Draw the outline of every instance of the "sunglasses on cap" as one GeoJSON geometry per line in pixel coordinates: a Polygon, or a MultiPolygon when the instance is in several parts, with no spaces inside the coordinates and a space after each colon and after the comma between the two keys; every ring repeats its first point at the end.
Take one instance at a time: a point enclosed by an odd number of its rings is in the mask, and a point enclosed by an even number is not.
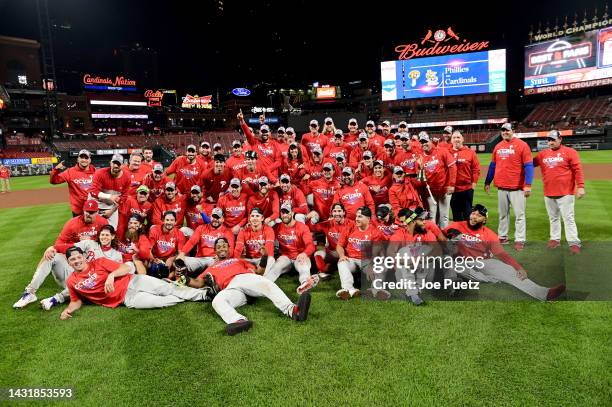
{"type": "Polygon", "coordinates": [[[349,122],[349,125],[351,126],[355,126],[358,124],[355,122],[349,122]]]}
{"type": "Polygon", "coordinates": [[[312,128],[315,128],[319,126],[316,124],[310,124],[311,129],[312,128]]]}
{"type": "Polygon", "coordinates": [[[289,135],[293,135],[294,133],[290,131],[286,132],[285,134],[289,135]]]}
{"type": "Polygon", "coordinates": [[[150,193],[146,191],[141,191],[137,193],[140,195],[147,195],[150,193]]]}
{"type": "Polygon", "coordinates": [[[77,157],[81,158],[90,159],[90,158],[89,156],[85,154],[82,154],[77,157]]]}
{"type": "Polygon", "coordinates": [[[165,188],[165,192],[166,191],[172,192],[176,190],[173,188],[165,188]]]}
{"type": "Polygon", "coordinates": [[[186,150],[188,151],[186,152],[190,152],[195,153],[196,151],[196,150],[191,148],[186,150]]]}
{"type": "Polygon", "coordinates": [[[324,123],[327,125],[332,125],[333,123],[329,121],[324,123]]]}

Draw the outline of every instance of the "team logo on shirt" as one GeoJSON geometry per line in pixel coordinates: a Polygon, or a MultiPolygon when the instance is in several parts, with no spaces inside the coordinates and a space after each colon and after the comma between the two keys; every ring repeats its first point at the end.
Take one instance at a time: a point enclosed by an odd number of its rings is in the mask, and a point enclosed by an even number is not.
{"type": "Polygon", "coordinates": [[[512,155],[516,154],[515,153],[514,146],[510,146],[507,148],[502,148],[498,149],[496,155],[501,159],[506,159],[512,155]]]}
{"type": "Polygon", "coordinates": [[[73,182],[74,184],[78,185],[81,190],[85,191],[89,191],[93,182],[93,175],[91,175],[87,178],[82,178],[74,179],[73,182]]]}
{"type": "Polygon", "coordinates": [[[297,240],[297,237],[294,231],[290,231],[292,232],[289,234],[279,234],[277,237],[278,240],[282,240],[288,245],[294,244],[297,240]]]}
{"type": "Polygon", "coordinates": [[[254,252],[258,252],[264,245],[265,241],[262,239],[250,239],[246,241],[245,240],[245,245],[250,251],[254,252]]]}
{"type": "Polygon", "coordinates": [[[148,213],[146,210],[144,210],[137,208],[132,208],[134,207],[130,208],[130,213],[132,214],[136,214],[144,218],[146,218],[148,213]]]}
{"type": "Polygon", "coordinates": [[[98,234],[98,232],[95,226],[92,226],[90,230],[86,230],[81,232],[77,234],[79,238],[79,240],[85,240],[96,237],[98,234]]]}
{"type": "Polygon", "coordinates": [[[338,241],[340,236],[340,232],[333,231],[329,230],[327,234],[329,237],[333,242],[337,242],[338,241]]]}
{"type": "Polygon", "coordinates": [[[220,233],[218,233],[214,235],[206,234],[202,234],[201,239],[201,240],[206,247],[213,248],[215,242],[218,238],[222,236],[220,233]]]}
{"type": "Polygon", "coordinates": [[[244,205],[239,205],[241,206],[227,207],[226,206],[225,211],[231,215],[231,216],[235,217],[239,216],[244,213],[246,208],[245,207],[244,205]]]}
{"type": "Polygon", "coordinates": [[[349,204],[355,204],[358,200],[362,198],[363,196],[359,189],[355,189],[355,192],[342,195],[342,197],[341,197],[343,201],[349,204]]]}
{"type": "Polygon", "coordinates": [[[433,157],[433,159],[425,163],[424,164],[424,165],[426,172],[431,173],[433,173],[436,169],[438,167],[439,161],[436,157],[433,157]]]}
{"type": "Polygon", "coordinates": [[[274,153],[273,149],[269,147],[264,147],[261,145],[259,145],[258,148],[262,155],[268,157],[272,156],[274,153]]]}
{"type": "Polygon", "coordinates": [[[186,179],[191,180],[192,178],[196,178],[199,174],[199,172],[196,167],[193,167],[189,168],[181,168],[179,171],[186,179]]]}
{"type": "Polygon", "coordinates": [[[314,191],[315,193],[325,200],[329,199],[333,197],[335,193],[335,189],[334,188],[330,189],[320,188],[315,188],[314,191]]]}
{"type": "Polygon", "coordinates": [[[474,236],[467,234],[463,233],[461,236],[461,240],[463,244],[467,247],[475,247],[479,244],[483,242],[480,238],[480,234],[477,234],[474,236]]]}
{"type": "Polygon", "coordinates": [[[543,163],[549,168],[553,168],[558,166],[562,164],[564,162],[564,158],[565,157],[561,156],[561,153],[557,153],[557,155],[553,157],[548,157],[544,159],[543,158],[543,163]]]}
{"type": "Polygon", "coordinates": [[[348,238],[348,242],[355,250],[360,251],[364,251],[366,247],[366,246],[370,244],[370,235],[366,234],[363,239],[361,239],[354,237],[350,237],[348,238]]]}
{"type": "Polygon", "coordinates": [[[209,269],[218,269],[228,267],[238,262],[239,260],[240,259],[233,258],[229,258],[216,263],[212,266],[209,267],[209,269]]]}
{"type": "Polygon", "coordinates": [[[387,225],[383,224],[379,224],[378,227],[379,230],[386,236],[390,236],[394,234],[394,233],[398,228],[399,227],[395,224],[387,225]]]}
{"type": "Polygon", "coordinates": [[[416,160],[413,153],[413,157],[405,160],[400,163],[400,166],[410,170],[414,169],[416,164],[416,160]]]}
{"type": "Polygon", "coordinates": [[[157,245],[160,250],[160,251],[165,252],[173,250],[175,246],[174,238],[172,238],[168,241],[162,240],[157,240],[157,245]]]}
{"type": "Polygon", "coordinates": [[[90,271],[87,278],[78,282],[74,285],[75,290],[84,290],[82,289],[88,290],[92,289],[95,287],[97,280],[97,274],[90,271]]]}

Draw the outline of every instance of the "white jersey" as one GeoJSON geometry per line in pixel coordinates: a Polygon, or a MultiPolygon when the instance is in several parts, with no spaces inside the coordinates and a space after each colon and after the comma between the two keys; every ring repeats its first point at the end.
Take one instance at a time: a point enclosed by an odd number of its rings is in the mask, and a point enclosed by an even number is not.
{"type": "Polygon", "coordinates": [[[123,263],[123,258],[121,253],[117,250],[112,248],[108,250],[103,251],[99,243],[93,240],[83,240],[76,243],[75,246],[79,247],[84,251],[84,255],[87,262],[91,262],[92,260],[104,257],[108,259],[119,263],[123,263]]]}

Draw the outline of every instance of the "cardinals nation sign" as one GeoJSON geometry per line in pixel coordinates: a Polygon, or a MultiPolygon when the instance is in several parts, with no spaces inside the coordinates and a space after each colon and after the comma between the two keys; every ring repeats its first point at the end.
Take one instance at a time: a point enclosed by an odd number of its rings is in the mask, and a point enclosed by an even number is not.
{"type": "Polygon", "coordinates": [[[489,41],[471,42],[465,39],[462,39],[459,35],[455,33],[451,26],[446,29],[439,29],[435,31],[428,30],[425,36],[418,42],[408,44],[396,45],[395,50],[399,55],[397,59],[402,60],[406,60],[415,57],[419,57],[478,51],[480,51],[489,47],[489,41]]]}

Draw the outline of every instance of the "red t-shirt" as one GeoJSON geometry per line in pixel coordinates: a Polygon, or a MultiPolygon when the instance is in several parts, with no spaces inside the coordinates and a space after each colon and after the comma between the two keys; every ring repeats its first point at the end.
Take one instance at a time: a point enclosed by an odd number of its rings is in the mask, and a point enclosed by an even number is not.
{"type": "Polygon", "coordinates": [[[292,207],[294,213],[298,214],[302,214],[306,215],[308,212],[308,205],[304,194],[301,190],[296,187],[292,185],[290,189],[287,193],[283,193],[279,187],[278,197],[279,195],[279,204],[281,207],[283,203],[288,202],[292,207]]]}
{"type": "Polygon", "coordinates": [[[356,259],[369,258],[369,251],[373,243],[383,243],[386,239],[377,227],[371,222],[367,229],[363,232],[359,227],[355,226],[349,230],[346,230],[341,234],[337,244],[345,249],[345,255],[350,258],[356,259]]]}
{"type": "Polygon", "coordinates": [[[389,191],[389,201],[396,216],[401,209],[406,208],[413,209],[418,206],[423,206],[420,197],[418,193],[410,182],[407,181],[403,183],[394,182],[389,191]]]}
{"type": "Polygon", "coordinates": [[[119,218],[118,225],[122,225],[127,224],[128,220],[130,216],[136,214],[140,216],[145,220],[149,218],[153,208],[153,206],[148,200],[141,204],[138,202],[137,197],[129,196],[120,208],[119,211],[119,218]]]}
{"type": "Polygon", "coordinates": [[[236,275],[243,274],[250,274],[254,273],[255,266],[245,260],[236,258],[229,258],[217,262],[207,268],[198,278],[203,279],[206,273],[210,273],[221,290],[225,289],[227,286],[236,275]]]}
{"type": "Polygon", "coordinates": [[[186,156],[178,156],[165,171],[166,176],[167,175],[175,174],[174,182],[178,190],[183,194],[190,194],[190,188],[194,185],[199,185],[201,176],[206,169],[204,164],[196,159],[193,163],[190,164],[186,156]]]}
{"type": "Polygon", "coordinates": [[[97,215],[93,223],[88,224],[84,222],[83,216],[81,215],[68,220],[54,244],[55,249],[63,254],[69,248],[79,241],[87,239],[95,240],[97,237],[102,227],[108,224],[108,220],[101,216],[97,215]]]}
{"type": "Polygon", "coordinates": [[[401,150],[397,152],[394,161],[394,165],[401,166],[406,174],[417,174],[417,161],[420,153],[414,151],[414,148],[408,151],[401,150]]]}
{"type": "Polygon", "coordinates": [[[50,174],[50,184],[60,184],[65,182],[68,184],[69,196],[71,211],[76,214],[81,214],[83,206],[88,197],[88,193],[92,186],[94,174],[96,170],[94,166],[90,165],[87,170],[83,170],[77,165],[62,172],[54,168],[50,174]]]}
{"type": "Polygon", "coordinates": [[[455,164],[457,168],[457,174],[455,184],[455,191],[460,192],[472,189],[472,183],[477,183],[480,173],[480,163],[476,153],[471,149],[465,146],[464,146],[459,150],[455,150],[454,148],[448,149],[454,158],[456,163],[455,164]]]}
{"type": "Polygon", "coordinates": [[[423,165],[427,179],[427,181],[434,196],[441,196],[446,194],[446,187],[455,185],[456,177],[456,170],[455,161],[448,149],[435,148],[428,154],[423,154],[423,165]]]}
{"type": "Polygon", "coordinates": [[[361,207],[368,206],[374,215],[375,211],[374,202],[367,186],[360,182],[358,182],[351,186],[345,185],[337,191],[332,202],[332,207],[335,202],[340,202],[344,205],[346,212],[346,217],[353,220],[355,219],[357,210],[361,207]]]}
{"type": "Polygon", "coordinates": [[[166,198],[165,194],[161,196],[154,202],[150,220],[151,224],[158,225],[162,224],[164,222],[161,218],[163,213],[167,211],[172,211],[176,213],[176,227],[181,228],[184,222],[186,205],[184,196],[177,193],[171,203],[166,198]]]}
{"type": "Polygon", "coordinates": [[[313,210],[317,212],[321,220],[326,220],[330,215],[331,207],[334,196],[341,186],[339,181],[334,178],[330,181],[328,181],[323,177],[319,179],[309,182],[309,189],[313,196],[314,203],[313,210]]]}
{"type": "MultiPolygon", "coordinates": [[[[121,176],[114,178],[110,172],[110,168],[102,168],[95,172],[91,189],[89,190],[89,194],[97,200],[99,192],[117,194],[121,196],[120,205],[127,197],[131,181],[130,174],[123,170],[121,176]]],[[[100,201],[100,209],[108,209],[111,205],[104,201],[100,201]]]]}
{"type": "Polygon", "coordinates": [[[494,184],[497,188],[513,190],[523,189],[525,185],[525,177],[524,164],[534,161],[528,144],[519,138],[514,137],[509,141],[501,140],[495,147],[492,154],[492,160],[495,164],[494,184]]]}
{"type": "Polygon", "coordinates": [[[128,274],[114,279],[114,291],[111,293],[106,293],[104,287],[109,274],[113,272],[119,268],[121,264],[105,258],[100,258],[94,260],[88,264],[85,270],[78,272],[74,271],[68,278],[66,284],[70,294],[70,301],[87,300],[95,304],[111,308],[115,308],[122,304],[133,274],[128,274]]]}
{"type": "Polygon", "coordinates": [[[130,178],[130,185],[128,193],[131,197],[136,195],[136,190],[139,186],[143,184],[145,178],[148,174],[149,170],[146,166],[141,165],[138,170],[133,171],[129,169],[129,166],[125,165],[122,168],[123,171],[127,173],[130,178]]]}
{"type": "Polygon", "coordinates": [[[314,232],[324,233],[326,237],[327,241],[327,249],[330,251],[335,251],[339,239],[342,233],[348,232],[355,227],[355,221],[345,218],[342,224],[337,223],[335,219],[331,218],[323,222],[320,222],[316,224],[308,223],[309,228],[314,232]]]}
{"type": "Polygon", "coordinates": [[[244,226],[247,221],[247,217],[246,204],[248,197],[246,193],[242,192],[239,197],[235,198],[229,193],[221,197],[217,203],[217,207],[223,210],[224,216],[224,225],[229,228],[232,228],[237,225],[244,226]]]}
{"type": "Polygon", "coordinates": [[[164,231],[163,226],[159,225],[153,225],[149,232],[149,238],[152,248],[152,256],[164,260],[168,259],[170,257],[177,255],[179,250],[181,250],[185,242],[185,236],[176,228],[174,228],[169,232],[164,231]]]}
{"type": "Polygon", "coordinates": [[[198,227],[187,243],[186,242],[181,251],[184,253],[189,253],[193,247],[197,247],[197,252],[196,257],[215,257],[215,251],[214,244],[217,239],[221,237],[228,239],[230,251],[230,256],[233,256],[234,236],[231,230],[222,225],[218,228],[215,229],[211,224],[206,224],[198,227]]]}
{"type": "Polygon", "coordinates": [[[534,161],[534,165],[541,168],[544,187],[544,195],[548,197],[553,197],[571,195],[575,193],[576,184],[580,188],[584,188],[584,176],[579,156],[575,149],[561,145],[558,150],[548,149],[539,152],[534,161]]]}
{"type": "Polygon", "coordinates": [[[382,178],[377,178],[376,176],[372,175],[362,179],[361,182],[368,186],[371,195],[373,199],[376,206],[389,203],[389,189],[392,184],[392,179],[391,174],[385,173],[382,178]],[[378,186],[379,188],[378,192],[375,192],[373,187],[378,186]]]}
{"type": "Polygon", "coordinates": [[[468,225],[468,221],[460,221],[449,224],[445,231],[446,232],[450,229],[458,229],[462,234],[460,243],[458,246],[460,256],[469,256],[475,258],[480,256],[486,259],[491,258],[494,256],[505,263],[510,265],[518,271],[521,267],[519,263],[506,253],[499,241],[498,235],[486,226],[483,226],[477,230],[470,229],[468,225]]]}
{"type": "Polygon", "coordinates": [[[271,190],[264,196],[259,192],[249,197],[247,203],[247,213],[250,213],[253,208],[256,207],[260,208],[264,214],[264,218],[268,218],[275,219],[279,218],[280,214],[279,209],[279,200],[278,195],[275,190],[271,190]]]}
{"type": "Polygon", "coordinates": [[[259,189],[258,179],[263,176],[267,177],[270,184],[274,184],[277,182],[277,178],[268,170],[262,162],[257,161],[255,165],[255,169],[251,171],[247,166],[245,166],[234,172],[233,177],[240,179],[242,183],[242,191],[250,195],[257,193],[259,189]]]}
{"type": "Polygon", "coordinates": [[[238,156],[233,155],[227,159],[225,166],[231,170],[234,173],[240,169],[246,166],[244,154],[243,152],[241,155],[237,157],[238,156]]]}
{"type": "Polygon", "coordinates": [[[157,182],[150,173],[145,178],[144,183],[149,189],[149,201],[152,203],[158,198],[164,194],[165,187],[166,183],[173,181],[166,175],[162,175],[161,180],[157,182]]]}
{"type": "MultiPolygon", "coordinates": [[[[205,198],[211,197],[213,202],[217,202],[220,196],[228,190],[229,183],[232,178],[232,172],[227,166],[222,173],[218,174],[214,173],[214,167],[207,171],[203,175],[201,184],[203,185],[206,192],[204,196],[205,198]]],[[[211,201],[207,199],[207,202],[211,202],[211,201]]]]}
{"type": "Polygon", "coordinates": [[[311,233],[307,226],[300,222],[294,221],[294,226],[289,226],[281,222],[274,227],[276,239],[279,244],[280,254],[285,256],[294,261],[299,254],[304,253],[309,257],[314,253],[315,249],[311,233]]]}
{"type": "Polygon", "coordinates": [[[234,253],[235,257],[240,257],[244,253],[246,258],[261,258],[261,248],[265,248],[268,256],[273,256],[274,250],[275,233],[273,229],[266,225],[262,225],[261,229],[255,232],[249,224],[239,232],[236,241],[234,253]]]}

